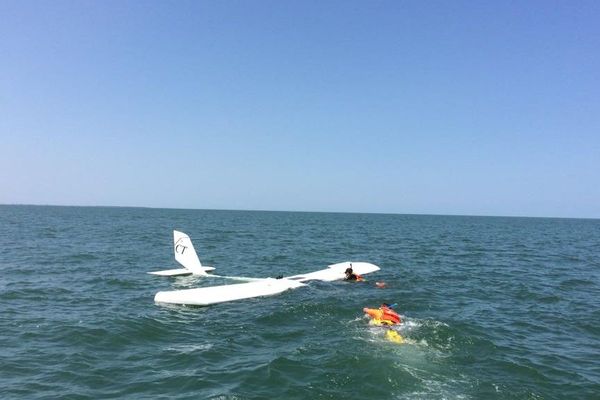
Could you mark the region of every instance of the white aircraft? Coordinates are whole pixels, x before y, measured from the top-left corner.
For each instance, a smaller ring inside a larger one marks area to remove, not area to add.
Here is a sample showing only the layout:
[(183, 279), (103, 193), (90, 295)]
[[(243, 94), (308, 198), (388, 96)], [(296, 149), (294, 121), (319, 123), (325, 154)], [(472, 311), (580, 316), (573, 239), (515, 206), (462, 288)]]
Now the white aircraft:
[(171, 291), (162, 291), (157, 293), (154, 300), (158, 303), (164, 303), (194, 305), (204, 306), (219, 303), (256, 297), (269, 296), (281, 293), (287, 290), (305, 286), (305, 282), (313, 280), (326, 281), (344, 280), (346, 268), (351, 268), (355, 274), (362, 275), (377, 271), (379, 267), (373, 264), (364, 262), (345, 262), (329, 265), (328, 268), (310, 273), (277, 278), (252, 278), (207, 274), (215, 268), (202, 265), (195, 251), (189, 236), (182, 232), (174, 231), (174, 247), (175, 259), (185, 268), (159, 271), (148, 273), (163, 276), (196, 275), (211, 277), (216, 277), (247, 281), (246, 283), (224, 285)]

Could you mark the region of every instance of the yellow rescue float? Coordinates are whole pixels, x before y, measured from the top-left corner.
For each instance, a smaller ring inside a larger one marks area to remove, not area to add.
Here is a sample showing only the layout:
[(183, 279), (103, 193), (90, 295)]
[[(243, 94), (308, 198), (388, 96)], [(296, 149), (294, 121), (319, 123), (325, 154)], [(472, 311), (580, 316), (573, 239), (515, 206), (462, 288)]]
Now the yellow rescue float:
[(404, 343), (404, 338), (397, 332), (392, 329), (390, 329), (386, 331), (385, 338), (389, 341), (395, 343), (400, 344)]

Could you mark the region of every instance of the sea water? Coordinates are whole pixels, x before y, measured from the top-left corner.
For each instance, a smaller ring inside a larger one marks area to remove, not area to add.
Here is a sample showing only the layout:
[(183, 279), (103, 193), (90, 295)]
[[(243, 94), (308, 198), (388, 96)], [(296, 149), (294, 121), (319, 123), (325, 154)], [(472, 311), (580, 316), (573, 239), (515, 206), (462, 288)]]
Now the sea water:
[[(0, 399), (98, 399), (103, 398), (248, 399), (600, 399), (600, 220), (324, 213), (223, 211), (84, 207), (0, 206)], [(152, 299), (157, 291), (223, 284), (227, 281), (194, 277), (166, 278), (145, 274), (149, 271), (176, 268), (172, 247), (172, 229), (188, 232), (203, 263), (216, 267), (216, 274), (262, 277), (302, 273), (321, 269), (332, 263), (350, 260), (375, 262), (382, 270), (367, 276), (367, 283), (314, 282), (305, 287), (275, 296), (202, 307), (156, 305)], [(386, 341), (384, 328), (369, 326), (361, 311), (363, 307), (377, 307), (383, 302), (394, 303), (405, 321), (398, 329), (408, 342), (400, 345)], [(376, 288), (375, 281), (387, 282), (387, 288)]]

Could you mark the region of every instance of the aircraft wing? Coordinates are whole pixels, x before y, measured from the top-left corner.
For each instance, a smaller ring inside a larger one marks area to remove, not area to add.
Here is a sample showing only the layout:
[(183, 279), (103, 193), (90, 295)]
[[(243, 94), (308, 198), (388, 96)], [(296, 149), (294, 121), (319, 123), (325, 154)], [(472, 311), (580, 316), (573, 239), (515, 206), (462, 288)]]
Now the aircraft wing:
[(362, 262), (344, 262), (330, 265), (325, 269), (305, 274), (296, 275), (285, 278), (302, 282), (306, 282), (312, 280), (328, 281), (343, 280), (345, 277), (345, 270), (348, 268), (352, 268), (354, 273), (359, 275), (363, 275), (380, 270), (380, 267), (370, 263)]
[(246, 283), (225, 285), (170, 291), (162, 291), (157, 293), (154, 298), (155, 302), (160, 303), (182, 304), (203, 306), (225, 302), (257, 297), (269, 296), (281, 293), (287, 290), (305, 286), (302, 282), (286, 279), (281, 279), (267, 278)]

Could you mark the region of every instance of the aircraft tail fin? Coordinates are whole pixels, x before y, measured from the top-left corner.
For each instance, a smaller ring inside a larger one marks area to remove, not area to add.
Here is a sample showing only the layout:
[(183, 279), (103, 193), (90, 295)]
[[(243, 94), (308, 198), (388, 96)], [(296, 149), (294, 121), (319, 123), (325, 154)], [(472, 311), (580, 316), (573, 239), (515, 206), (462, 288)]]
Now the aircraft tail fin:
[(207, 275), (206, 271), (214, 269), (210, 267), (203, 267), (199, 259), (189, 236), (182, 232), (174, 230), (173, 232), (174, 236), (174, 252), (176, 261), (194, 274), (197, 275)]

